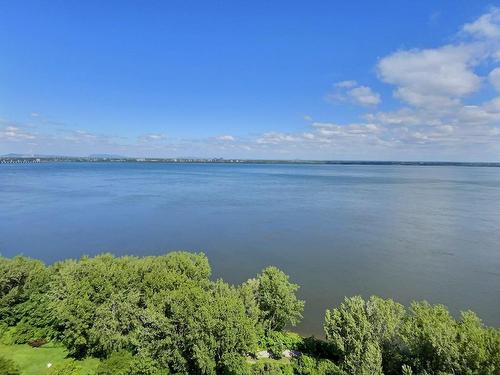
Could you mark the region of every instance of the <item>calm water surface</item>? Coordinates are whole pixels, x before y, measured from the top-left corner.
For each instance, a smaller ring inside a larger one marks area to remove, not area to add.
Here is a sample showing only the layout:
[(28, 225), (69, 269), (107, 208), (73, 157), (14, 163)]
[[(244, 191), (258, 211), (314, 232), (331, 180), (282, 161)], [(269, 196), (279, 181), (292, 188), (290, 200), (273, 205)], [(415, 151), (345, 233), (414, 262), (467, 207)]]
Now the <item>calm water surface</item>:
[(460, 309), (472, 308), (490, 325), (500, 326), (500, 168), (388, 166), (136, 164), (68, 164), (0, 165), (0, 253), (6, 257), (21, 253), (50, 262), (64, 258), (109, 251), (118, 254), (150, 255), (175, 250), (204, 251), (210, 259), (215, 276), (238, 284), (268, 265), (279, 266), (302, 286), (300, 293), (306, 301), (305, 319), (298, 329), (301, 333), (321, 335), (324, 310), (338, 304), (345, 295), (383, 295), (406, 303), (415, 298), (447, 304), (455, 314)]

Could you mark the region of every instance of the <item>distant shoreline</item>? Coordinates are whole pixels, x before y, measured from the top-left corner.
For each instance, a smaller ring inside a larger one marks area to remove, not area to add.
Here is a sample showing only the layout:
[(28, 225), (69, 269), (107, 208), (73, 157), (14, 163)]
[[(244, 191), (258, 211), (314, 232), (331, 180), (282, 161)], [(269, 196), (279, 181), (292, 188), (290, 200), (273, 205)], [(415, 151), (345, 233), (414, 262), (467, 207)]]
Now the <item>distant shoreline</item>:
[(243, 159), (203, 158), (146, 158), (112, 157), (76, 157), (54, 156), (0, 156), (0, 164), (27, 164), (50, 163), (152, 163), (175, 164), (282, 164), (305, 165), (373, 165), (377, 166), (385, 165), (389, 166), (393, 165), (410, 166), (454, 166), (477, 167), (500, 167), (500, 162), (458, 162), (436, 161), (380, 161), (358, 160), (303, 160)]

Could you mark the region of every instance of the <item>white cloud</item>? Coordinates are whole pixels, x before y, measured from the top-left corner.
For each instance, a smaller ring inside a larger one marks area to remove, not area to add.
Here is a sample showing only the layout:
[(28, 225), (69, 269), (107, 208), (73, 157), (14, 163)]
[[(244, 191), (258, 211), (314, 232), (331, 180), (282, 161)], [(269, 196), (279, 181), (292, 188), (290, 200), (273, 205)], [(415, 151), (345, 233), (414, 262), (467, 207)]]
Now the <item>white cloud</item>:
[(378, 65), (378, 73), (383, 81), (397, 86), (394, 94), (402, 100), (415, 107), (439, 107), (456, 105), (461, 98), (478, 90), (482, 79), (471, 70), (479, 52), (477, 47), (473, 45), (448, 45), (440, 48), (420, 50), (400, 51), (386, 57), (381, 60)]
[[(72, 130), (68, 125), (49, 134), (47, 128), (40, 128), (41, 132), (34, 131), (32, 127), (0, 120), (0, 147), (5, 150), (8, 146), (17, 153), (19, 145), (34, 144), (34, 139), (39, 144), (81, 154), (103, 152), (166, 156), (176, 156), (189, 154), (234, 157), (270, 157), (277, 156), (331, 159), (363, 158), (370, 159), (439, 159), (498, 160), (500, 153), (500, 93), (487, 98), (491, 91), (479, 92), (490, 85), (500, 91), (500, 10), (494, 8), (490, 12), (463, 26), (457, 42), (433, 48), (401, 50), (384, 57), (377, 63), (377, 73), (381, 81), (392, 86), (395, 97), (404, 103), (388, 111), (372, 109), (381, 102), (381, 96), (373, 89), (354, 80), (341, 81), (335, 84), (328, 98), (335, 102), (355, 104), (367, 108), (358, 120), (341, 123), (327, 119), (318, 122), (315, 113), (303, 117), (308, 127), (295, 132), (269, 131), (261, 134), (238, 138), (228, 134), (204, 138), (172, 139), (161, 133), (145, 134), (133, 139), (126, 139), (94, 133), (84, 130)], [(38, 118), (32, 121), (47, 123)]]
[(8, 125), (9, 126), (4, 126), (0, 131), (0, 139), (4, 139), (12, 141), (21, 141), (32, 140), (36, 139), (36, 135), (32, 133), (20, 128), (16, 126)]
[(479, 105), (463, 105), (457, 112), (450, 114), (451, 120), (449, 121), (461, 126), (476, 126), (480, 125), (489, 126), (487, 125), (493, 126), (500, 123), (500, 97), (498, 97)]
[(352, 100), (356, 103), (365, 106), (371, 106), (378, 105), (381, 100), (379, 94), (374, 92), (370, 87), (364, 86), (360, 86), (354, 88), (347, 93)]
[(481, 16), (473, 22), (465, 24), (463, 27), (463, 31), (478, 37), (495, 38), (500, 37), (500, 8), (493, 8), (491, 11)]
[(226, 142), (234, 142), (236, 140), (235, 137), (234, 137), (230, 135), (221, 135), (216, 137), (216, 140)]
[(278, 145), (276, 144), (295, 142), (301, 139), (297, 136), (294, 136), (289, 134), (277, 132), (268, 132), (261, 135), (261, 136), (256, 139), (256, 143), (259, 144), (271, 144)]
[(500, 68), (495, 68), (490, 72), (488, 77), (490, 82), (494, 86), (497, 91), (500, 91)]
[(266, 133), (256, 139), (255, 142), (257, 146), (271, 146), (279, 148), (284, 148), (291, 147), (312, 150), (332, 146), (342, 146), (347, 147), (359, 144), (378, 144), (384, 142), (381, 137), (385, 129), (375, 124), (357, 124), (341, 125), (325, 122), (316, 122), (310, 125), (310, 131), (299, 133), (294, 133), (272, 132)]
[(138, 137), (138, 142), (141, 143), (153, 143), (163, 141), (168, 137), (165, 134), (161, 133), (148, 133), (150, 134), (145, 134)]
[(380, 132), (381, 128), (374, 124), (360, 124), (340, 125), (329, 123), (325, 123), (317, 122), (312, 125), (314, 129), (318, 132), (318, 134), (326, 137), (335, 136), (341, 136), (364, 135), (375, 134)]
[(341, 88), (352, 88), (356, 86), (357, 86), (357, 82), (353, 80), (346, 80), (335, 83), (335, 86)]
[(353, 104), (364, 106), (375, 106), (380, 104), (381, 100), (380, 95), (367, 86), (359, 85), (356, 81), (352, 80), (342, 81), (333, 85), (337, 89), (333, 92), (326, 96), (328, 100), (334, 102), (349, 102)]
[(385, 125), (404, 125), (408, 126), (421, 124), (423, 119), (411, 109), (407, 108), (403, 108), (396, 111), (390, 112), (367, 113), (364, 117), (365, 120), (371, 122), (376, 122)]

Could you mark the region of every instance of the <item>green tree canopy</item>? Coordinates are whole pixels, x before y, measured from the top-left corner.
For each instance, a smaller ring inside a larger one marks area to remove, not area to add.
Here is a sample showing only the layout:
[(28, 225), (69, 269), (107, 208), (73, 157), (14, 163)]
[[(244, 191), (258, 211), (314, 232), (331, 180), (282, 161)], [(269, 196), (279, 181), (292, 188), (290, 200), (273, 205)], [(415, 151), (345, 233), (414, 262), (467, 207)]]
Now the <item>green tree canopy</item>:
[[(326, 311), (325, 324), (324, 328), (327, 340), (331, 343), (341, 359), (342, 368), (349, 374), (357, 375), (382, 374), (382, 355), (381, 351), (374, 327), (367, 312), (367, 307), (365, 301), (359, 296), (346, 298), (340, 307)], [(386, 330), (378, 326), (378, 331), (383, 332)]]
[(275, 267), (267, 267), (258, 275), (255, 283), (256, 299), (257, 305), (260, 311), (260, 321), (267, 332), (270, 331), (280, 331), (284, 329), (286, 325), (295, 325), (301, 320), (304, 307), (304, 301), (298, 299), (296, 295), (299, 286), (290, 282), (288, 275)]
[[(366, 301), (359, 296), (346, 298), (340, 306), (326, 311), (324, 327), (327, 341), (313, 338), (303, 339), (298, 335), (284, 331), (285, 326), (299, 323), (305, 303), (296, 296), (298, 286), (290, 282), (288, 276), (275, 267), (268, 267), (255, 277), (238, 286), (232, 286), (221, 280), (212, 280), (210, 264), (204, 254), (174, 252), (156, 257), (118, 257), (108, 254), (63, 261), (46, 267), (42, 262), (23, 257), (0, 258), (0, 335), (3, 342), (25, 343), (37, 339), (56, 341), (63, 344), (73, 357), (93, 356), (102, 360), (98, 373), (121, 373), (126, 375), (205, 374), (294, 374), (413, 375), (447, 374), (466, 375), (500, 375), (500, 329), (486, 327), (475, 313), (466, 310), (457, 321), (443, 305), (432, 305), (426, 302), (414, 302), (408, 310), (393, 300), (373, 296)], [(303, 355), (295, 359), (249, 361), (247, 355), (266, 348), (277, 358), (287, 349), (300, 350)], [(79, 373), (79, 361), (68, 361), (50, 368), (49, 373)], [(0, 373), (18, 373), (18, 368), (10, 361), (0, 357)]]

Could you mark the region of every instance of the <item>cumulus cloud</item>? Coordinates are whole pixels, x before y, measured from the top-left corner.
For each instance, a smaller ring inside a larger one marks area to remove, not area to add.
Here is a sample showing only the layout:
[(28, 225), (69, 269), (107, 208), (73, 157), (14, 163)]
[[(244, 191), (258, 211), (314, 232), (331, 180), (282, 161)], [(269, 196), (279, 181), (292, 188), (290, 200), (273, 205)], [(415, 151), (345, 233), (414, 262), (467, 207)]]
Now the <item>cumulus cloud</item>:
[[(381, 58), (375, 68), (381, 81), (392, 86), (394, 95), (403, 105), (391, 111), (369, 111), (361, 116), (361, 121), (341, 124), (328, 121), (314, 121), (306, 132), (268, 132), (257, 138), (255, 142), (262, 147), (315, 151), (328, 150), (337, 157), (344, 158), (355, 150), (360, 153), (369, 149), (372, 158), (387, 152), (392, 155), (418, 155), (417, 158), (439, 158), (443, 154), (445, 158), (466, 159), (497, 158), (500, 153), (500, 95), (487, 98), (487, 94), (473, 97), (490, 83), (496, 90), (500, 91), (500, 11), (496, 8), (461, 28), (462, 34), (456, 43), (439, 46), (435, 48), (400, 50)], [(373, 90), (353, 80), (338, 82), (327, 99), (337, 102), (349, 102), (368, 107), (379, 104), (380, 96)], [(490, 74), (482, 74), (486, 68)]]
[(428, 123), (430, 119), (425, 117), (423, 113), (418, 113), (414, 110), (407, 108), (403, 108), (398, 110), (390, 112), (385, 112), (369, 113), (364, 115), (364, 119), (367, 121), (379, 123), (383, 125), (415, 125), (422, 124), (422, 122)]
[(335, 91), (327, 95), (327, 99), (333, 102), (349, 102), (353, 104), (364, 106), (375, 106), (380, 104), (381, 100), (380, 95), (367, 86), (359, 85), (356, 81), (352, 80), (348, 80), (339, 82), (334, 85)]
[(370, 87), (364, 86), (358, 86), (348, 91), (348, 94), (352, 101), (358, 104), (365, 106), (371, 106), (379, 104), (381, 100), (379, 94), (374, 92)]
[(397, 86), (395, 95), (408, 104), (418, 107), (439, 107), (456, 105), (461, 98), (478, 90), (482, 79), (471, 69), (477, 60), (478, 47), (473, 45), (448, 45), (440, 48), (420, 50), (399, 51), (384, 58), (380, 61), (377, 68), (380, 77), (383, 81)]
[(474, 21), (463, 26), (463, 31), (478, 37), (495, 38), (500, 37), (500, 8), (492, 8), (491, 11), (481, 16)]
[[(67, 126), (58, 133), (48, 135), (25, 126), (0, 121), (0, 146), (33, 142), (50, 146), (59, 145), (61, 149), (106, 152), (164, 156), (195, 155), (239, 157), (271, 157), (275, 156), (332, 159), (360, 158), (375, 159), (385, 158), (396, 159), (499, 159), (500, 149), (500, 9), (494, 7), (488, 12), (462, 26), (455, 42), (432, 48), (398, 50), (382, 58), (376, 64), (376, 72), (381, 84), (389, 84), (397, 101), (391, 110), (374, 109), (382, 102), (378, 90), (351, 79), (336, 83), (327, 98), (336, 103), (348, 103), (361, 106), (361, 116), (342, 123), (328, 118), (319, 120), (319, 115), (309, 113), (304, 118), (308, 126), (297, 131), (270, 131), (238, 138), (228, 134), (204, 138), (172, 139), (161, 133), (148, 133), (132, 139), (121, 139), (84, 130), (72, 130)], [(35, 122), (42, 119), (32, 115), (31, 120)], [(499, 93), (492, 93), (491, 87), (495, 88)]]
[(347, 145), (353, 142), (382, 142), (382, 138), (379, 138), (384, 129), (374, 124), (355, 124), (341, 125), (333, 123), (323, 122), (315, 122), (310, 125), (309, 131), (298, 133), (270, 132), (264, 134), (255, 140), (258, 145), (287, 146), (310, 148), (324, 147), (328, 145), (342, 144)]

